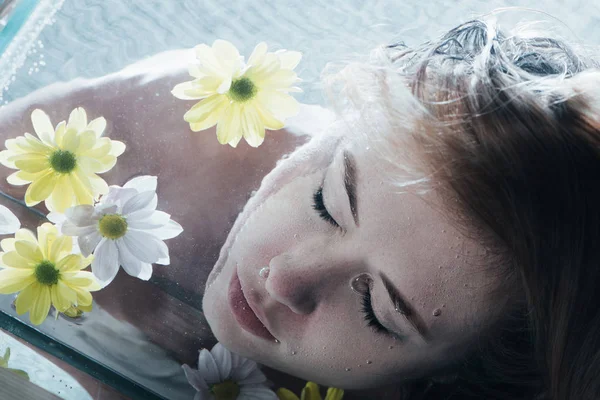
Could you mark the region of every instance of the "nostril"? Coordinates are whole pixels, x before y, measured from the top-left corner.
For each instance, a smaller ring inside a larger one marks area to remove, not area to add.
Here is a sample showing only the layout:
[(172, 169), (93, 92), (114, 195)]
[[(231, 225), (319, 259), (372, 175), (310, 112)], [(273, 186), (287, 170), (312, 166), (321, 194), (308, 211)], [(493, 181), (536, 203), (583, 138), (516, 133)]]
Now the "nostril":
[(270, 271), (269, 276), (265, 283), (265, 290), (271, 298), (284, 305), (289, 309), (296, 314), (309, 314), (316, 308), (315, 300), (311, 293), (311, 288), (307, 286), (307, 282), (304, 282), (300, 279), (286, 279), (279, 274)]

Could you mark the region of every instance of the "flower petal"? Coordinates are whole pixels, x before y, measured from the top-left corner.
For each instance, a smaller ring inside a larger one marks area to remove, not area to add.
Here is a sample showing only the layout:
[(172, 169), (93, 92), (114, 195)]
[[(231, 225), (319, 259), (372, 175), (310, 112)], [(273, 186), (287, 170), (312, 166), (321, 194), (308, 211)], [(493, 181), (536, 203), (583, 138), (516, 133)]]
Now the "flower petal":
[(259, 65), (263, 63), (264, 61), (265, 56), (267, 53), (268, 45), (264, 42), (260, 42), (260, 43), (256, 45), (248, 60), (247, 64), (250, 65)]
[(153, 191), (146, 191), (137, 194), (130, 199), (123, 205), (122, 214), (127, 215), (136, 211), (145, 209), (151, 205), (153, 199), (157, 194)]
[(186, 364), (182, 365), (182, 367), (187, 379), (191, 386), (198, 391), (208, 390), (208, 386), (204, 379), (203, 375), (200, 371), (193, 369)]
[(91, 121), (87, 126), (87, 128), (95, 133), (97, 138), (100, 138), (106, 129), (107, 123), (106, 119), (104, 117), (100, 117)]
[(271, 113), (277, 120), (282, 120), (295, 115), (299, 112), (299, 104), (293, 97), (285, 93), (271, 91), (267, 92), (262, 92), (257, 95), (257, 100), (261, 105), (260, 109), (264, 112), (265, 111)]
[(197, 90), (197, 85), (195, 85), (193, 81), (189, 81), (178, 84), (172, 89), (171, 93), (177, 98), (183, 100), (197, 100), (206, 97), (212, 93), (208, 93), (204, 90)]
[(25, 197), (26, 204), (30, 207), (46, 199), (51, 194), (55, 187), (58, 175), (50, 170), (43, 175), (37, 180), (33, 182), (28, 188), (26, 192)]
[(95, 231), (90, 234), (78, 237), (78, 244), (81, 252), (84, 257), (88, 257), (96, 248), (102, 239), (101, 235)]
[(31, 269), (4, 269), (0, 271), (0, 294), (9, 294), (21, 291), (22, 290), (36, 281), (35, 277)]
[(32, 182), (35, 179), (25, 179), (26, 176), (34, 177), (38, 175), (36, 174), (23, 173), (22, 171), (17, 171), (9, 175), (6, 180), (9, 184), (17, 186), (21, 186), (26, 185)]
[(14, 165), (19, 169), (26, 172), (35, 174), (49, 169), (50, 165), (47, 157), (43, 155), (37, 156), (32, 155), (28, 155), (26, 159), (19, 159), (15, 160)]
[(223, 380), (230, 378), (232, 363), (231, 352), (227, 349), (220, 343), (218, 343), (211, 349), (211, 353), (219, 369), (219, 373)]
[(221, 382), (227, 377), (221, 377), (218, 366), (212, 355), (210, 351), (206, 349), (202, 349), (199, 354), (198, 365), (198, 370), (202, 375), (206, 383), (210, 385)]
[(61, 258), (56, 264), (56, 267), (59, 271), (64, 272), (77, 271), (81, 269), (82, 265), (82, 259), (81, 255), (77, 254), (71, 254)]
[(114, 278), (118, 272), (119, 268), (118, 255), (117, 247), (114, 241), (109, 239), (103, 238), (95, 250), (94, 255), (95, 257), (92, 263), (92, 272), (104, 285), (108, 285)]
[(144, 175), (142, 176), (138, 176), (131, 179), (122, 187), (125, 188), (130, 188), (135, 189), (139, 192), (150, 191), (156, 191), (157, 187), (157, 176)]
[(58, 212), (63, 212), (73, 204), (75, 199), (74, 194), (69, 176), (63, 175), (58, 177), (55, 188), (52, 193), (49, 199), (52, 203), (52, 209)]
[(40, 283), (35, 282), (29, 286), (25, 288), (18, 294), (15, 302), (16, 310), (18, 315), (22, 315), (30, 310), (35, 300), (40, 289)]
[(15, 249), (18, 254), (22, 257), (30, 261), (37, 262), (41, 262), (43, 258), (43, 255), (39, 246), (35, 243), (23, 240), (17, 240), (15, 243)]
[(242, 119), (241, 125), (243, 136), (249, 145), (253, 147), (258, 147), (263, 143), (265, 136), (265, 128), (261, 120), (257, 111), (254, 107), (250, 106), (246, 106), (243, 111), (241, 115)]
[(82, 227), (91, 225), (96, 223), (98, 219), (97, 217), (93, 216), (94, 212), (94, 207), (91, 205), (78, 205), (73, 207), (68, 208), (65, 212), (65, 217), (73, 224), (78, 227)]
[(262, 384), (256, 385), (244, 385), (240, 387), (240, 392), (237, 400), (278, 400), (277, 395), (273, 391)]
[(77, 295), (75, 291), (69, 287), (59, 280), (59, 282), (51, 287), (51, 300), (53, 305), (59, 312), (63, 312), (77, 302)]
[(85, 129), (87, 125), (87, 116), (85, 111), (81, 106), (71, 111), (68, 121), (67, 126), (67, 131), (72, 129), (76, 131), (81, 131)]
[(227, 109), (218, 123), (217, 128), (217, 137), (220, 144), (227, 144), (237, 137), (242, 137), (243, 134), (241, 130), (241, 119), (242, 107), (236, 103), (232, 103)]
[(21, 256), (15, 251), (9, 251), (1, 255), (3, 256), (1, 259), (3, 264), (10, 268), (23, 269), (31, 269), (35, 267), (37, 263), (35, 261), (27, 259)]
[(41, 134), (45, 133), (48, 134), (54, 134), (54, 128), (48, 115), (43, 111), (39, 109), (35, 109), (31, 114), (31, 118), (34, 130), (41, 138)]
[(216, 124), (221, 118), (224, 112), (227, 110), (229, 103), (227, 96), (216, 94), (208, 97), (197, 103), (189, 110), (184, 115), (184, 120), (191, 124), (191, 129), (196, 132), (199, 131), (204, 130)]
[(126, 146), (123, 142), (115, 140), (111, 140), (111, 148), (110, 155), (117, 157), (123, 154), (126, 148)]
[(20, 227), (20, 222), (18, 218), (6, 207), (0, 204), (0, 233), (2, 235), (15, 233)]
[(289, 390), (285, 388), (279, 388), (276, 393), (279, 400), (301, 400), (294, 393)]
[(133, 230), (129, 230), (122, 239), (125, 244), (133, 255), (133, 256), (142, 261), (148, 263), (154, 263), (159, 259), (168, 256), (168, 248), (164, 242), (152, 234), (141, 231)]
[(119, 261), (124, 270), (130, 275), (138, 278), (144, 280), (149, 280), (152, 274), (152, 265), (148, 263), (145, 263), (136, 258), (129, 250), (125, 244), (120, 240), (116, 241), (119, 252)]
[(136, 214), (140, 215), (147, 213), (146, 209), (129, 214), (127, 217), (127, 223), (129, 228), (134, 229), (144, 230), (151, 229), (158, 229), (166, 225), (170, 220), (170, 215), (164, 212), (160, 211), (154, 211), (148, 216), (144, 218), (136, 218)]
[(50, 287), (45, 285), (39, 285), (39, 290), (37, 293), (31, 308), (30, 311), (30, 320), (34, 325), (38, 325), (42, 323), (46, 318), (50, 309), (51, 303)]
[(170, 220), (166, 225), (160, 228), (148, 231), (158, 237), (159, 239), (164, 240), (173, 238), (179, 235), (183, 230), (182, 226), (178, 223), (176, 221)]
[(215, 58), (217, 59), (221, 66), (221, 71), (229, 77), (237, 75), (241, 67), (240, 55), (236, 47), (229, 41), (217, 39), (213, 44), (212, 47)]
[(290, 51), (284, 50), (286, 51), (277, 51), (275, 54), (279, 57), (281, 64), (281, 69), (288, 69), (292, 70), (298, 65), (302, 58), (302, 53), (295, 51)]

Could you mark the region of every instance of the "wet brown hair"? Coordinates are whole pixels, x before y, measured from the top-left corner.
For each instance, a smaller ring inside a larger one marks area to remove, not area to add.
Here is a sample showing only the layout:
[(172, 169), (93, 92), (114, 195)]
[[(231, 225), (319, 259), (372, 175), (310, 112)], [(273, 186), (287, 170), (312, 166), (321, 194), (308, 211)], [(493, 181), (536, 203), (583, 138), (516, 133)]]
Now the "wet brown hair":
[(600, 69), (589, 51), (542, 33), (535, 35), (514, 31), (507, 34), (492, 20), (477, 19), (461, 24), (435, 41), (414, 49), (400, 43), (378, 49), (374, 63), (349, 65), (330, 82), (343, 82), (344, 97), (365, 122), (366, 142), (396, 167), (394, 174), (401, 188), (420, 186), (424, 190), (435, 190), (442, 194), (443, 206), (459, 226), (490, 250), (490, 268), (496, 267), (504, 294), (512, 298), (499, 319), (487, 328), (468, 354), (443, 372), (455, 374), (455, 379), (442, 383), (426, 377), (405, 386), (403, 399), (519, 399), (585, 400), (600, 399)]

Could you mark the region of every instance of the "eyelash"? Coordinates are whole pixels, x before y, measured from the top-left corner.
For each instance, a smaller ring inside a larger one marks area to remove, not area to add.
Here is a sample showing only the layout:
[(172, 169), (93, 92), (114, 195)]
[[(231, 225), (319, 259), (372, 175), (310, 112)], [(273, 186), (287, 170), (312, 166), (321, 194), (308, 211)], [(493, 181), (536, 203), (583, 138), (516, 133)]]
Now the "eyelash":
[[(361, 310), (364, 316), (365, 321), (367, 321), (368, 325), (374, 332), (387, 335), (397, 339), (401, 338), (393, 332), (390, 331), (380, 323), (375, 314), (372, 305), (372, 300), (370, 290), (368, 287), (365, 293), (362, 294)], [(330, 214), (325, 206), (322, 193), (323, 187), (321, 186), (316, 191), (313, 196), (313, 208), (323, 220), (336, 227), (341, 228)]]
[(321, 185), (313, 195), (313, 209), (316, 210), (320, 217), (327, 222), (335, 227), (340, 228), (339, 224), (335, 220), (330, 214), (324, 205), (323, 194), (322, 192), (323, 188)]
[(395, 334), (391, 332), (384, 326), (380, 323), (375, 314), (372, 305), (372, 300), (371, 295), (370, 288), (367, 288), (365, 293), (362, 294), (361, 309), (364, 315), (364, 320), (367, 321), (368, 326), (372, 328), (376, 333), (382, 333), (388, 335), (395, 336)]

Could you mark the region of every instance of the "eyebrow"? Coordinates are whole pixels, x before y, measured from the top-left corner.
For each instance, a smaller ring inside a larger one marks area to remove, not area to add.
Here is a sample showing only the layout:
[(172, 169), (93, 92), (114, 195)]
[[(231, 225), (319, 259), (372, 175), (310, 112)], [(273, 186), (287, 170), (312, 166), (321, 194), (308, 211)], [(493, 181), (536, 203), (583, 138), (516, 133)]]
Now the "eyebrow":
[(347, 196), (349, 201), (350, 207), (351, 212), (355, 223), (358, 227), (358, 212), (357, 207), (356, 184), (356, 163), (354, 158), (348, 151), (344, 151), (344, 184)]
[(406, 299), (383, 272), (380, 272), (380, 276), (389, 295), (390, 299), (396, 310), (399, 313), (414, 327), (424, 340), (428, 340), (429, 333), (425, 325), (423, 318), (418, 314), (414, 308)]

